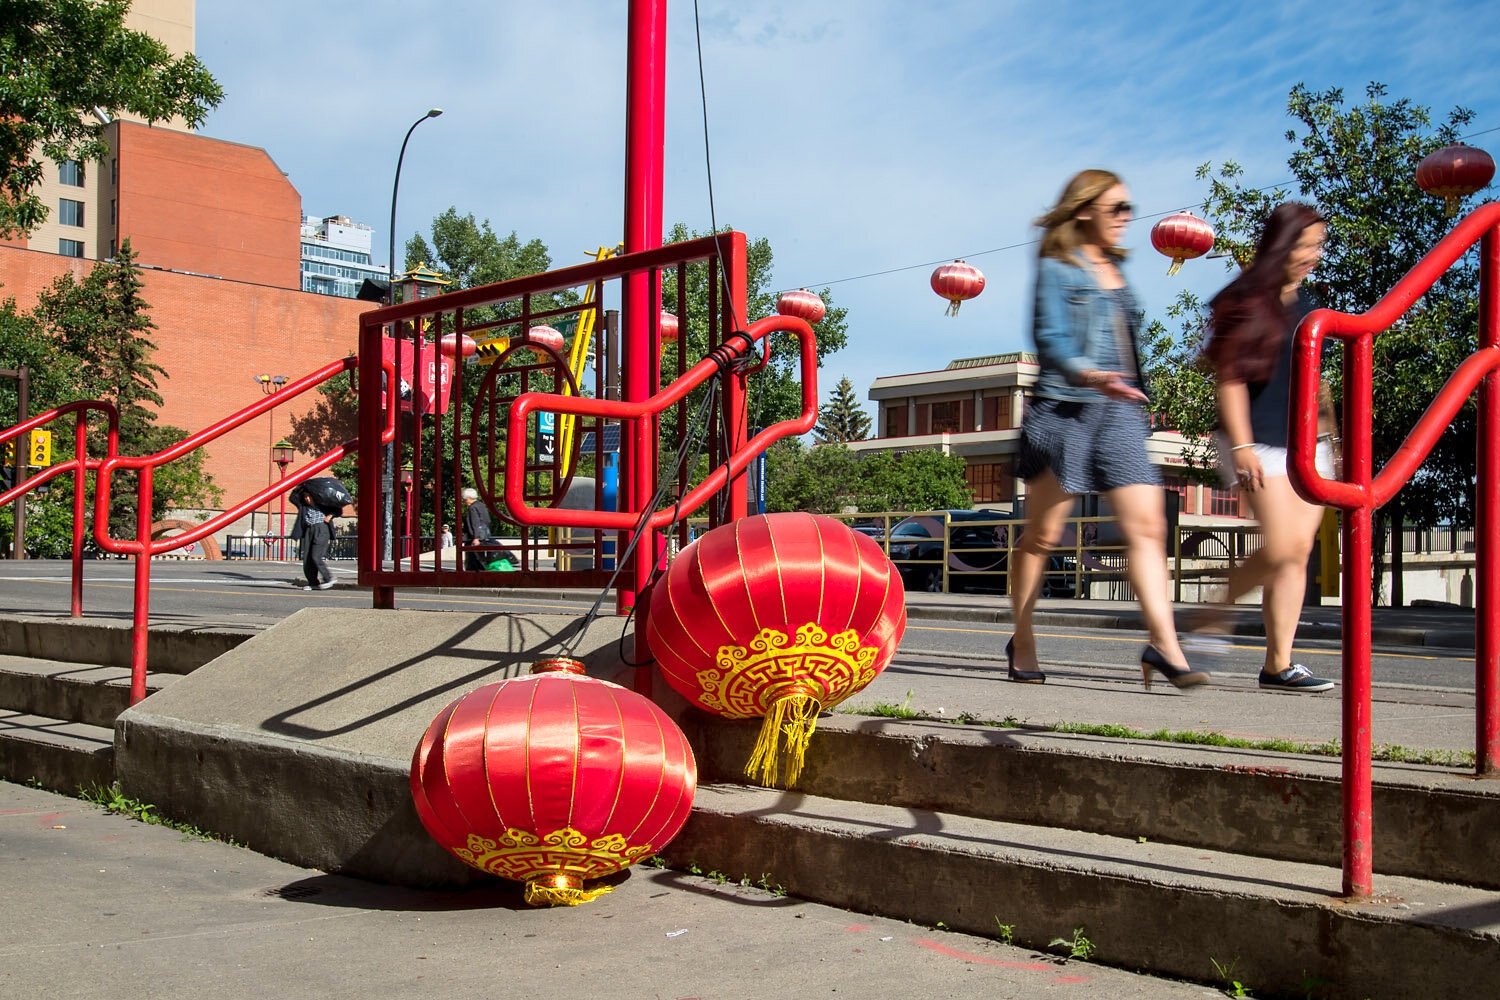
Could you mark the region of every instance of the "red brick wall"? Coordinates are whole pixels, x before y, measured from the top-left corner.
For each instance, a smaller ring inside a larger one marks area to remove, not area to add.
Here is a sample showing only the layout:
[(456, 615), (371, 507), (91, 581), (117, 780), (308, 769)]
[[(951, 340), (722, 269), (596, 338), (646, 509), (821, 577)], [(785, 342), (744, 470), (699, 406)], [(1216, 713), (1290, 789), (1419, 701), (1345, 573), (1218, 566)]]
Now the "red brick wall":
[[(168, 372), (157, 384), (164, 401), (160, 420), (193, 433), (263, 398), (254, 376), (261, 373), (297, 378), (355, 351), (358, 314), (374, 306), (370, 303), (272, 287), (150, 270), (143, 271), (144, 294), (154, 323), (155, 361)], [(274, 480), (276, 471), (269, 454), (269, 445), (290, 430), (290, 416), (308, 411), (318, 398), (315, 389), (207, 445), (208, 469), (224, 490), (226, 505), (245, 499)], [(0, 246), (0, 297), (14, 297), (21, 309), (28, 309), (59, 274), (70, 270), (81, 280), (94, 263), (46, 253)], [(264, 520), (257, 517), (256, 530), (264, 531)], [(298, 464), (313, 456), (298, 455)]]
[[(108, 213), (111, 199), (118, 201), (118, 222), (111, 235), (118, 243), (129, 237), (141, 263), (290, 289), (300, 288), (300, 196), (264, 149), (128, 122), (117, 122), (108, 128), (118, 165), (118, 183), (111, 192), (107, 173), (101, 211)], [(99, 256), (108, 256), (107, 238)]]

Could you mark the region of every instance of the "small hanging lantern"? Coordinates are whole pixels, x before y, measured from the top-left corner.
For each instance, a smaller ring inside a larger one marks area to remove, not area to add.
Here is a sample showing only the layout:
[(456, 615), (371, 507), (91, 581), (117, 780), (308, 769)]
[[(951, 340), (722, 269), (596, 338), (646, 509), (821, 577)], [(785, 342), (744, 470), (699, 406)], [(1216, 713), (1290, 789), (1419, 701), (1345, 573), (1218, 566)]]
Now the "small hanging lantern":
[(930, 281), (933, 291), (950, 302), (945, 312), (948, 316), (957, 316), (962, 302), (978, 296), (985, 287), (985, 277), (978, 269), (960, 259), (940, 266), (933, 273)]
[(1462, 199), (1486, 187), (1495, 175), (1495, 162), (1485, 150), (1459, 143), (1443, 147), (1426, 156), (1418, 165), (1415, 178), (1418, 185), (1427, 193), (1444, 199), (1447, 216), (1451, 218), (1458, 212)]
[(1151, 238), (1153, 247), (1159, 252), (1173, 260), (1167, 272), (1168, 276), (1177, 274), (1186, 260), (1198, 258), (1212, 249), (1215, 241), (1215, 232), (1207, 222), (1194, 216), (1191, 212), (1178, 212), (1161, 219), (1152, 227)]
[[(527, 340), (533, 344), (550, 349), (554, 353), (561, 353), (565, 348), (566, 341), (563, 333), (550, 326), (540, 325), (531, 327), (527, 334)], [(548, 360), (546, 356), (538, 351), (538, 357), (543, 361)]]
[(662, 310), (659, 320), (659, 335), (662, 342), (674, 342), (680, 337), (680, 322), (676, 314), (667, 310)]
[(826, 316), (826, 306), (821, 296), (805, 288), (780, 293), (776, 302), (776, 312), (781, 315), (794, 317), (802, 319), (812, 326), (816, 326)]
[(477, 352), (478, 346), (475, 340), (467, 335), (449, 333), (439, 339), (438, 349), (441, 354), (450, 358), (457, 356), (464, 358), (471, 357)]

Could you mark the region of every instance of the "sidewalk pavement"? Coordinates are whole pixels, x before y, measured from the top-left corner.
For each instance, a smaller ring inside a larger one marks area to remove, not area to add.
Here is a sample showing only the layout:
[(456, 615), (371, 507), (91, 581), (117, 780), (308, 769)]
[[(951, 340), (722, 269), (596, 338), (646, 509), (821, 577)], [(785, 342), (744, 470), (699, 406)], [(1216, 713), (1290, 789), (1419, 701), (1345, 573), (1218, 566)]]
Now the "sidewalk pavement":
[(516, 886), (495, 881), (463, 890), (422, 891), (378, 885), (291, 866), (248, 850), (111, 815), (79, 800), (0, 781), (0, 895), (12, 901), (0, 953), (0, 996), (132, 1000), (392, 997), (397, 998), (740, 998), (838, 996), (865, 998), (1204, 998), (1216, 990), (1077, 961), (1066, 962), (991, 940), (855, 914), (723, 880), (637, 866), (615, 880), (615, 891), (582, 907), (535, 910), (523, 906)]

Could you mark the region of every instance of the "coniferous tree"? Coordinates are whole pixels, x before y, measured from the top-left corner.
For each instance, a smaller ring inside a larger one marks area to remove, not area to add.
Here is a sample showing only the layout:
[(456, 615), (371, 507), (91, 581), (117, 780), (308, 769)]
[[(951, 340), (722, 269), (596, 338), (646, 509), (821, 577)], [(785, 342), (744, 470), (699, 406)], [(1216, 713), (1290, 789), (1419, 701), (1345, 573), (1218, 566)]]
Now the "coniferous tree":
[(820, 420), (814, 431), (815, 436), (819, 443), (862, 441), (869, 437), (871, 429), (871, 419), (859, 405), (852, 381), (845, 375), (836, 385), (828, 402), (820, 408)]

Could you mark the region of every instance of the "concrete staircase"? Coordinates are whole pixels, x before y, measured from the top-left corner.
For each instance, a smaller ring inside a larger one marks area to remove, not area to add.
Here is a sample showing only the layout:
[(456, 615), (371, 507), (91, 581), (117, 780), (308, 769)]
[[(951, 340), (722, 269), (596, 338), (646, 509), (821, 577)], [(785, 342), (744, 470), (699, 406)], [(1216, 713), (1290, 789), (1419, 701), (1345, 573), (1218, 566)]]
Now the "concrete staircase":
[[(1375, 765), (1376, 897), (1359, 903), (1340, 899), (1339, 768), (1336, 760), (1226, 748), (1193, 747), (1032, 731), (837, 715), (821, 719), (803, 775), (789, 791), (752, 787), (740, 776), (758, 727), (688, 712), (682, 717), (698, 756), (701, 786), (692, 819), (663, 855), (674, 867), (783, 886), (795, 897), (957, 931), (1001, 937), (1057, 955), (1056, 938), (1092, 945), (1094, 961), (1222, 985), (1233, 977), (1260, 997), (1417, 997), (1487, 995), (1500, 979), (1500, 784), (1448, 769), (1408, 764)], [(538, 637), (557, 633), (558, 621), (506, 616), (306, 610), (242, 646), (251, 633), (165, 631), (152, 637), (153, 696), (108, 728), (125, 703), (129, 630), (115, 624), (0, 620), (0, 776), (65, 790), (113, 779), (161, 812), (281, 858), (333, 872), (407, 885), (467, 883), (479, 877), (437, 848), (417, 822), (407, 783), (411, 749), (433, 714), (461, 691), (525, 668)], [(615, 663), (619, 624), (609, 621), (585, 644), (604, 663)]]
[[(10, 616), (0, 618), (0, 778), (72, 794), (91, 787), (109, 785), (114, 779), (114, 721), (128, 707), (130, 686), (130, 630), (128, 624), (101, 620)], [(177, 679), (250, 637), (250, 631), (185, 629), (160, 626), (151, 632), (147, 694), (161, 690)]]
[(1271, 753), (844, 716), (821, 719), (804, 774), (790, 791), (743, 785), (740, 773), (758, 726), (689, 718), (702, 780), (692, 820), (664, 853), (672, 866), (783, 885), (795, 897), (967, 933), (1001, 936), (1004, 924), (1016, 942), (1056, 954), (1055, 939), (1087, 938), (1095, 961), (1226, 985), (1215, 961), (1259, 996), (1416, 997), (1472, 995), (1477, 983), (1500, 981), (1500, 871), (1496, 868), (1500, 786), (1445, 769), (1407, 765), (1376, 765), (1376, 898), (1364, 903), (1341, 900), (1338, 762)]

